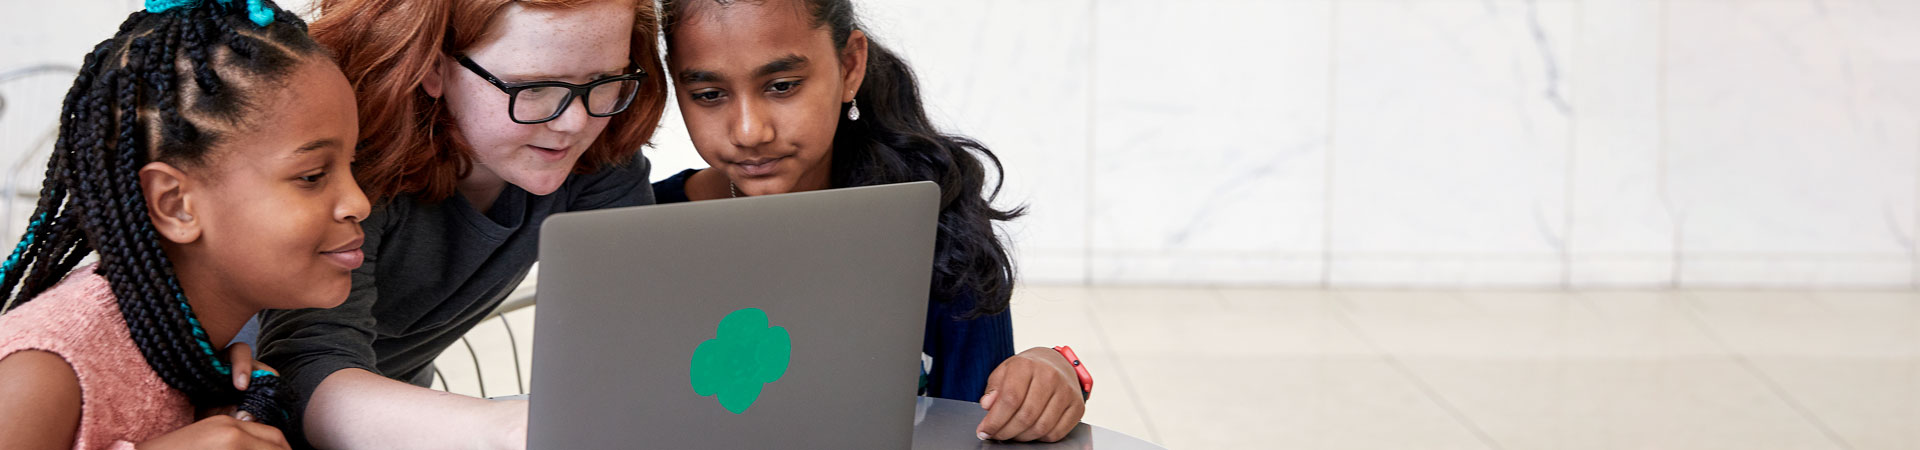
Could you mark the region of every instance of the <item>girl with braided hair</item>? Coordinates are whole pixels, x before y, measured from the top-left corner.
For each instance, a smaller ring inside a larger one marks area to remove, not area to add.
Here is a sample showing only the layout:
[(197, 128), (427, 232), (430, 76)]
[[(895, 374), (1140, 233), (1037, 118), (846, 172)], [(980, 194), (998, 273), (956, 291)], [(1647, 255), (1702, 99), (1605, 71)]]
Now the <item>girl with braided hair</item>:
[[(63, 103), (58, 135), (35, 212), (24, 236), (0, 269), (0, 400), (0, 448), (285, 448), (287, 443), (277, 426), (288, 418), (278, 399), (278, 377), (254, 364), (243, 347), (218, 356), (247, 318), (266, 308), (318, 308), (339, 305), (351, 287), (350, 272), (362, 263), (360, 221), (371, 207), (350, 174), (358, 123), (351, 88), (329, 55), (307, 35), (304, 22), (266, 0), (148, 0), (146, 10), (132, 13), (113, 36), (91, 50)], [(98, 254), (98, 263), (81, 265), (89, 254)], [(235, 407), (241, 410), (232, 417), (218, 412)]]

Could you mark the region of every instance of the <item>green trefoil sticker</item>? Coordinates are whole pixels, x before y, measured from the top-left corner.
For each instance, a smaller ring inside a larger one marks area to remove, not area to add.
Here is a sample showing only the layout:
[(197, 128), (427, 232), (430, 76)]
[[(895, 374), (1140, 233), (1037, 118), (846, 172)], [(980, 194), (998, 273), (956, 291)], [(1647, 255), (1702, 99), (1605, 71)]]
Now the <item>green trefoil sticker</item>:
[(690, 366), (690, 382), (696, 394), (702, 396), (716, 396), (722, 407), (735, 414), (742, 414), (755, 403), (765, 385), (778, 380), (785, 374), (791, 359), (791, 338), (785, 327), (769, 326), (768, 314), (757, 308), (744, 308), (730, 313), (721, 320), (717, 327), (715, 338), (704, 341), (696, 347)]

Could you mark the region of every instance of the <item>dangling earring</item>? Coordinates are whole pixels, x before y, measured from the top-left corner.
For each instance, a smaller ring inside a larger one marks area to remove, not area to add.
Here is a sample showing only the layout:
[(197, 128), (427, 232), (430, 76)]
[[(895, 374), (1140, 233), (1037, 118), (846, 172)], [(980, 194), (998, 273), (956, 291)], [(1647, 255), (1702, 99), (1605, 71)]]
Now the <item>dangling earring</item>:
[(851, 121), (858, 121), (860, 117), (860, 112), (857, 105), (857, 98), (851, 102), (851, 105), (847, 113), (847, 118)]

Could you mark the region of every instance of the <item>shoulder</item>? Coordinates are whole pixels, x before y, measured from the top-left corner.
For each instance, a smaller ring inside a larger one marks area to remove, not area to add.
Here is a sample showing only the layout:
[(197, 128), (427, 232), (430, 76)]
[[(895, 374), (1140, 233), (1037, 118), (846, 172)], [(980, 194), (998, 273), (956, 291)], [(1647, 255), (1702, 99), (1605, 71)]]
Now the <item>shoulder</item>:
[(663, 204), (672, 203), (688, 202), (690, 199), (686, 191), (686, 186), (690, 178), (701, 169), (686, 169), (668, 178), (652, 184), (657, 203)]
[(95, 265), (91, 264), (74, 269), (53, 286), (0, 315), (0, 346), (19, 344), (30, 346), (55, 345), (85, 341), (110, 333), (115, 326), (124, 329), (124, 318), (120, 313), (111, 287), (105, 279), (94, 271)]
[(651, 162), (643, 153), (636, 153), (631, 159), (586, 170), (570, 175), (562, 189), (569, 187), (575, 190), (592, 191), (605, 186), (630, 186), (634, 184), (645, 185), (650, 178)]
[(388, 240), (384, 238), (395, 229), (401, 228), (402, 224), (406, 223), (415, 210), (423, 206), (415, 196), (403, 194), (386, 200), (382, 203), (375, 204), (370, 212), (360, 223), (366, 240), (363, 249), (368, 250), (370, 254)]
[(78, 430), (82, 405), (80, 384), (73, 368), (64, 358), (51, 352), (36, 350), (24, 350), (0, 357), (0, 381), (0, 398), (10, 399), (0, 405), (0, 435), (8, 436), (9, 443), (33, 448), (71, 447)]
[(77, 409), (80, 399), (80, 388), (77, 374), (69, 363), (60, 355), (47, 351), (35, 349), (26, 349), (0, 357), (0, 378), (9, 382), (0, 384), (0, 392), (8, 393), (7, 398), (24, 398), (46, 400), (61, 400), (58, 395), (47, 394), (71, 393), (70, 400)]
[(590, 172), (571, 175), (562, 185), (559, 204), (564, 205), (566, 211), (591, 210), (615, 207), (644, 205), (654, 203), (654, 195), (649, 183), (651, 163), (643, 154), (636, 152), (631, 160), (598, 168)]

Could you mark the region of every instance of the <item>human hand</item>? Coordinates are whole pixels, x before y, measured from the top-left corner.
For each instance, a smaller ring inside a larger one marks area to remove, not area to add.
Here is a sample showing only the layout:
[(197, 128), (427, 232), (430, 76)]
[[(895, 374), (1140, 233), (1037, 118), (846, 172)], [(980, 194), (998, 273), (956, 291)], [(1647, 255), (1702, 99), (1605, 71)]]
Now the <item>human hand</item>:
[(1065, 357), (1051, 348), (1035, 347), (1006, 360), (991, 373), (980, 405), (989, 412), (976, 429), (976, 437), (982, 439), (1055, 442), (1066, 437), (1079, 422), (1085, 411), (1085, 403), (1076, 371)]

